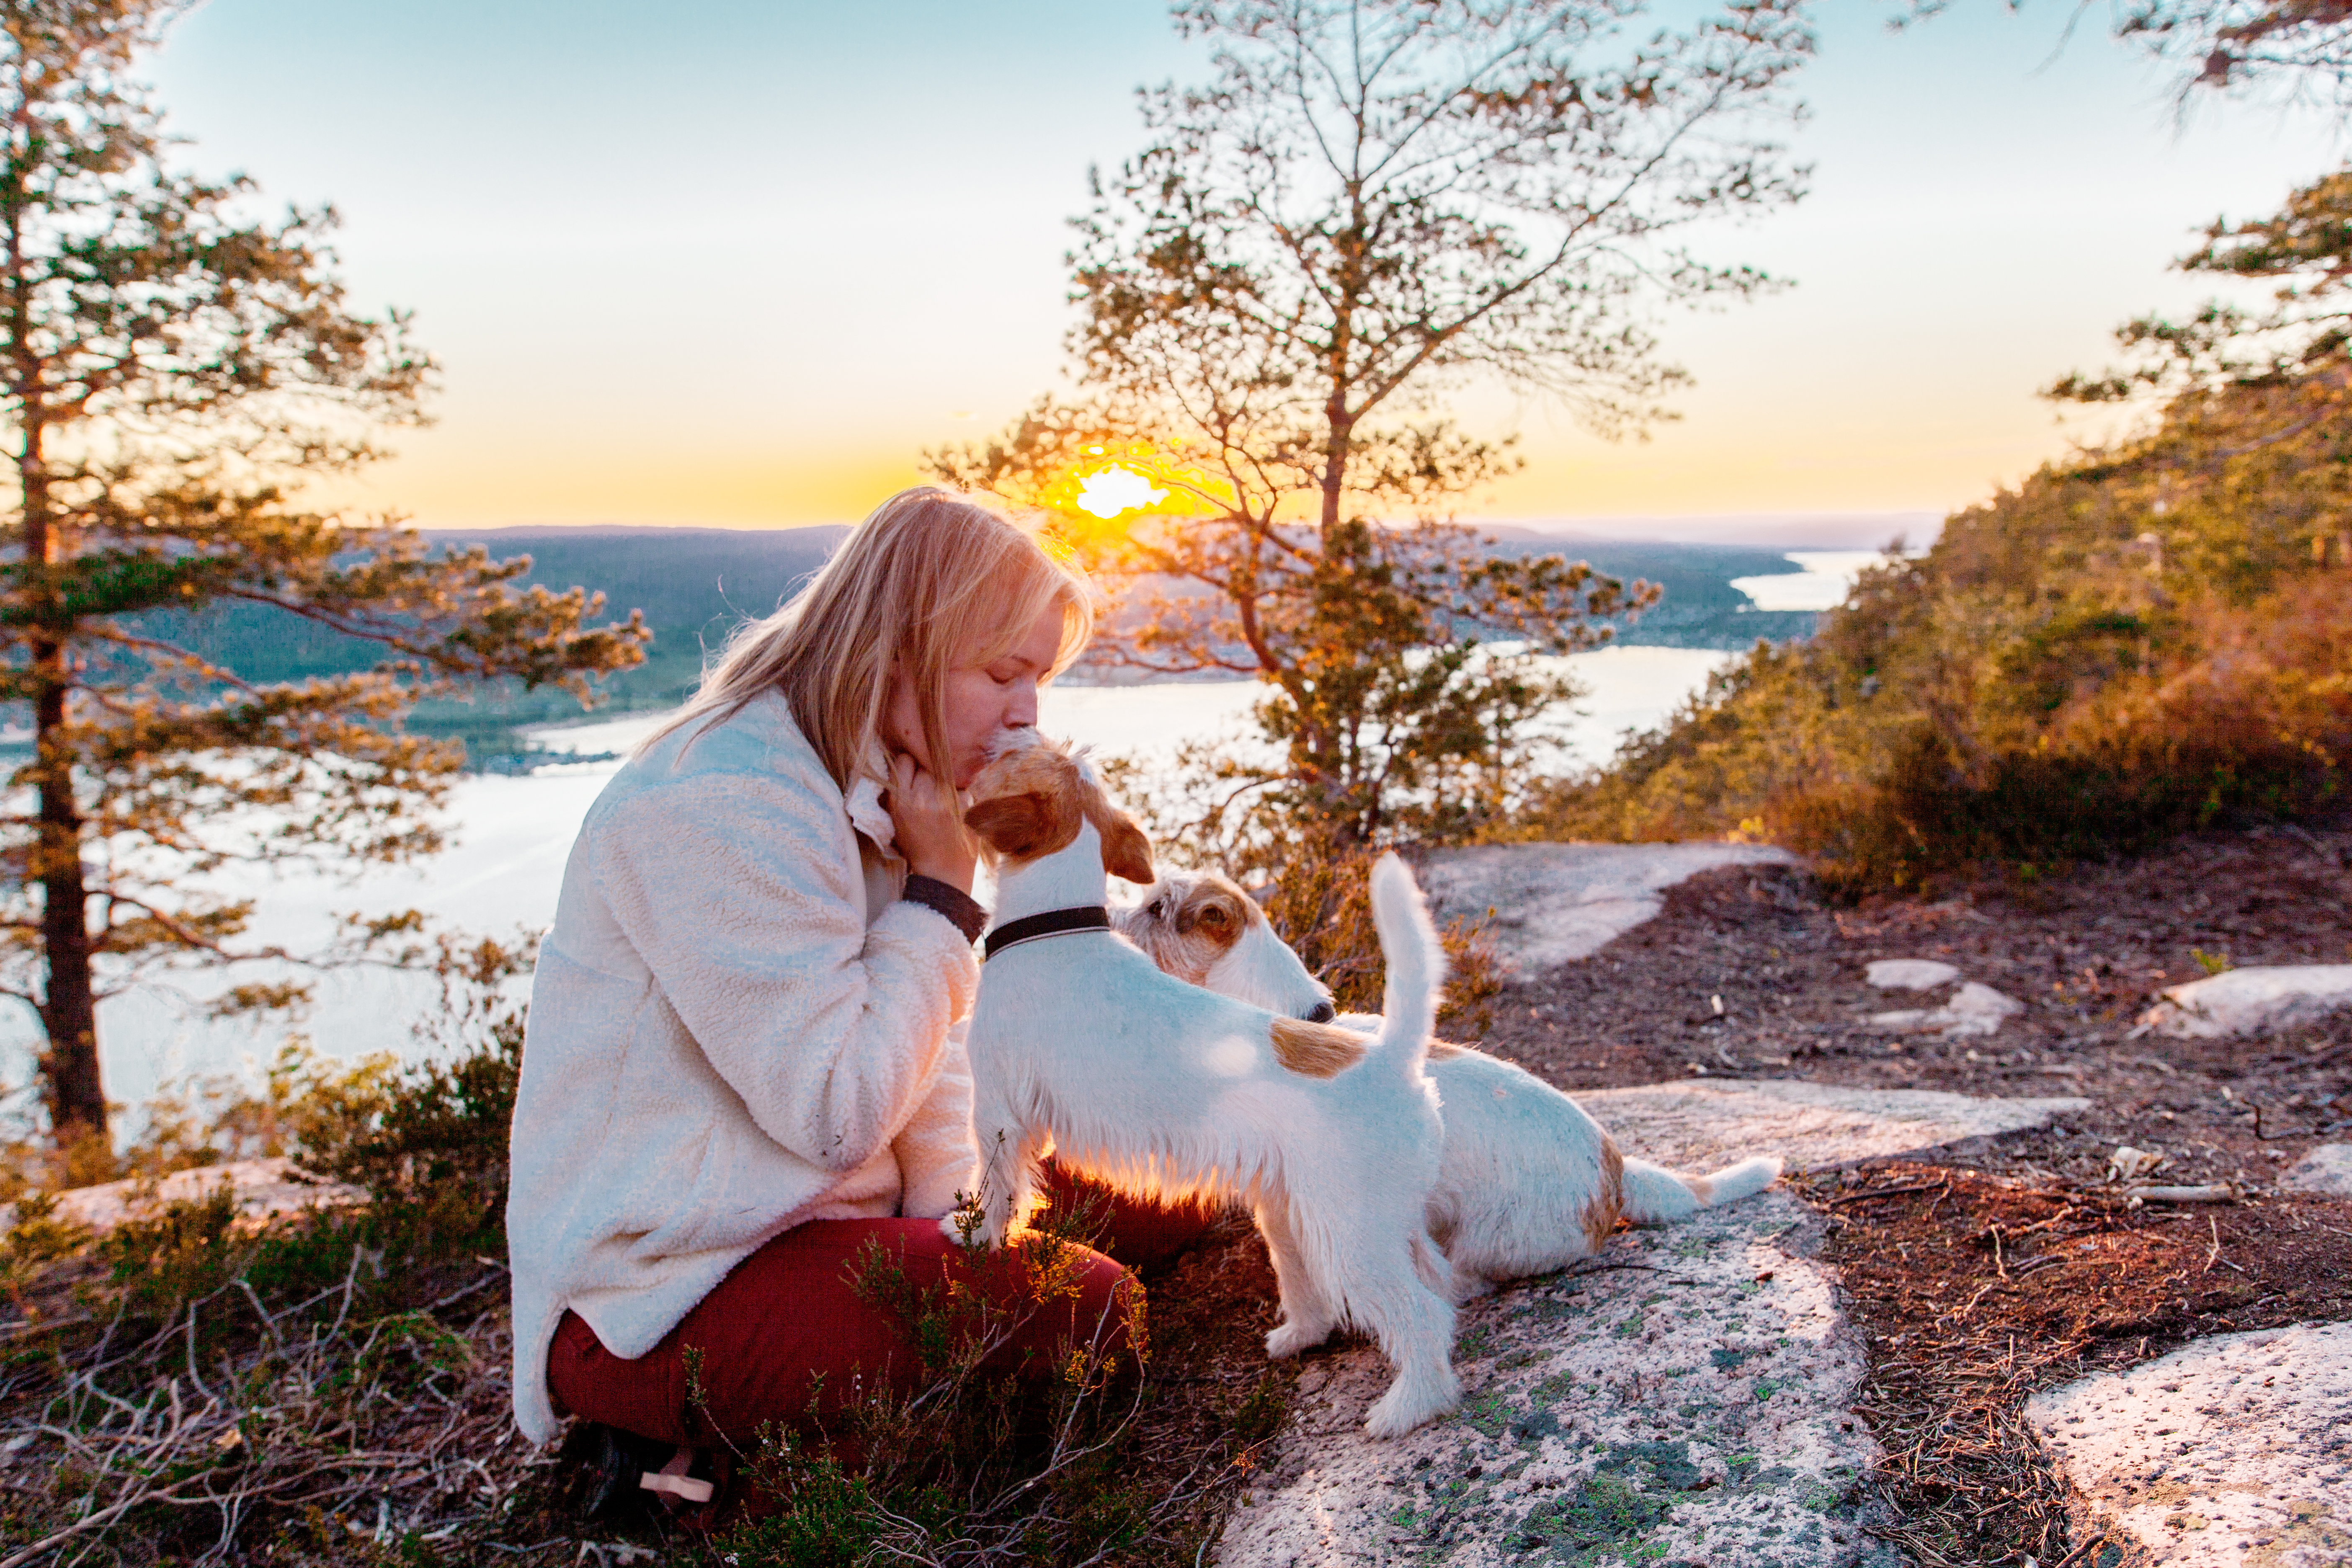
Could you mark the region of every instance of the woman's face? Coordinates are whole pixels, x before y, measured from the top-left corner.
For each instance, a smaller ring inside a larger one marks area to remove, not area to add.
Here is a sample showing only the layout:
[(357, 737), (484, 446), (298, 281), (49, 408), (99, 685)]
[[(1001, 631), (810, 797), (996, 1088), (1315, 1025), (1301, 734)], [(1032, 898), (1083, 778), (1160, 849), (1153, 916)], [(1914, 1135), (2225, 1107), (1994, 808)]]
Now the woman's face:
[(1056, 605), (1040, 615), (1013, 649), (987, 665), (952, 665), (946, 673), (942, 699), (944, 735), (952, 752), (951, 770), (942, 770), (928, 753), (914, 689), (903, 671), (894, 670), (883, 726), (884, 739), (895, 750), (906, 752), (934, 776), (951, 776), (956, 789), (967, 788), (986, 761), (989, 743), (1004, 729), (1034, 726), (1036, 721), (1038, 683), (1051, 669), (1060, 650), (1064, 624), (1063, 611)]

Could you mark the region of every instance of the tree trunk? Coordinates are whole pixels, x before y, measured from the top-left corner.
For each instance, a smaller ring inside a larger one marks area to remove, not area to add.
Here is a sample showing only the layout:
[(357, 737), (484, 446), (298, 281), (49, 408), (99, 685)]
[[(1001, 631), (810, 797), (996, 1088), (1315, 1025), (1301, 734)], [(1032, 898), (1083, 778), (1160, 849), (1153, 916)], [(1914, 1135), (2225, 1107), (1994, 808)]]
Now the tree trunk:
[[(31, 640), (39, 824), (30, 876), (43, 889), (42, 928), (46, 980), (41, 1013), (47, 1046), (40, 1062), (54, 1135), (61, 1146), (108, 1126), (98, 1047), (85, 877), (81, 856), (83, 822), (74, 793), (73, 756), (65, 734), (72, 672), (70, 650), (60, 637), (41, 635)], [(25, 424), (19, 464), (23, 512), (23, 561), (54, 565), (63, 545), (50, 513), (43, 443), (47, 426), (37, 397), (23, 395), (26, 384), (37, 384), (37, 374), (18, 376)], [(29, 582), (37, 617), (54, 610), (55, 588), (37, 573)]]
[(60, 1145), (107, 1127), (107, 1105), (100, 1068), (81, 847), (81, 819), (72, 790), (71, 758), (58, 735), (65, 721), (66, 700), (62, 650), (43, 647), (37, 657), (37, 669), (57, 665), (55, 680), (45, 680), (37, 703), (40, 821), (36, 874), (43, 890), (43, 939), (47, 974), (42, 1016), (48, 1045), (41, 1062), (54, 1132)]

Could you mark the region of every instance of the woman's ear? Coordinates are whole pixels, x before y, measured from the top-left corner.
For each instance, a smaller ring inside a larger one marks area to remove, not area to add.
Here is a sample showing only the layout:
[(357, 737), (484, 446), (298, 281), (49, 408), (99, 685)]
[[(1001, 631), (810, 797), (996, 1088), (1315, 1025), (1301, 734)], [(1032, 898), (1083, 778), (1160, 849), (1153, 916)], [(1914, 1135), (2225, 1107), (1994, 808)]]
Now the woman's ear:
[(1045, 838), (1051, 816), (1046, 797), (1039, 793), (1000, 795), (975, 804), (964, 814), (964, 825), (999, 855), (1019, 857), (1030, 853)]
[(1103, 853), (1106, 870), (1129, 882), (1147, 885), (1156, 880), (1150, 838), (1131, 819), (1118, 813), (1103, 828)]

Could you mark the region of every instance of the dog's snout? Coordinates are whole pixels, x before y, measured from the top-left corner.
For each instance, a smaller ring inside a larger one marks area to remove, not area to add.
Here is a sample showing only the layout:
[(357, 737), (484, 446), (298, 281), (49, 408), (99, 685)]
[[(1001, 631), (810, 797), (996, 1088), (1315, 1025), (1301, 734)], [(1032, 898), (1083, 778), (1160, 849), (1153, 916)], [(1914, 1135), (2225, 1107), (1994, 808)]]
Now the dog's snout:
[(1337, 1016), (1336, 1009), (1332, 1003), (1327, 1000), (1319, 1003), (1305, 1016), (1307, 1021), (1320, 1024), (1332, 1022)]

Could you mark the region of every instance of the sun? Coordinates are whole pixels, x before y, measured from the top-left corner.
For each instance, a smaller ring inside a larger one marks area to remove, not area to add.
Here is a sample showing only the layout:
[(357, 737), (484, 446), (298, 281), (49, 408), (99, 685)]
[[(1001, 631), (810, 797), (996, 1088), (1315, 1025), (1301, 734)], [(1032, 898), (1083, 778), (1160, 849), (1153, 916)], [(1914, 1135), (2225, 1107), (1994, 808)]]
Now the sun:
[(1084, 477), (1073, 502), (1076, 508), (1107, 521), (1126, 513), (1149, 507), (1167, 499), (1169, 490), (1152, 485), (1145, 476), (1132, 468), (1113, 464)]

